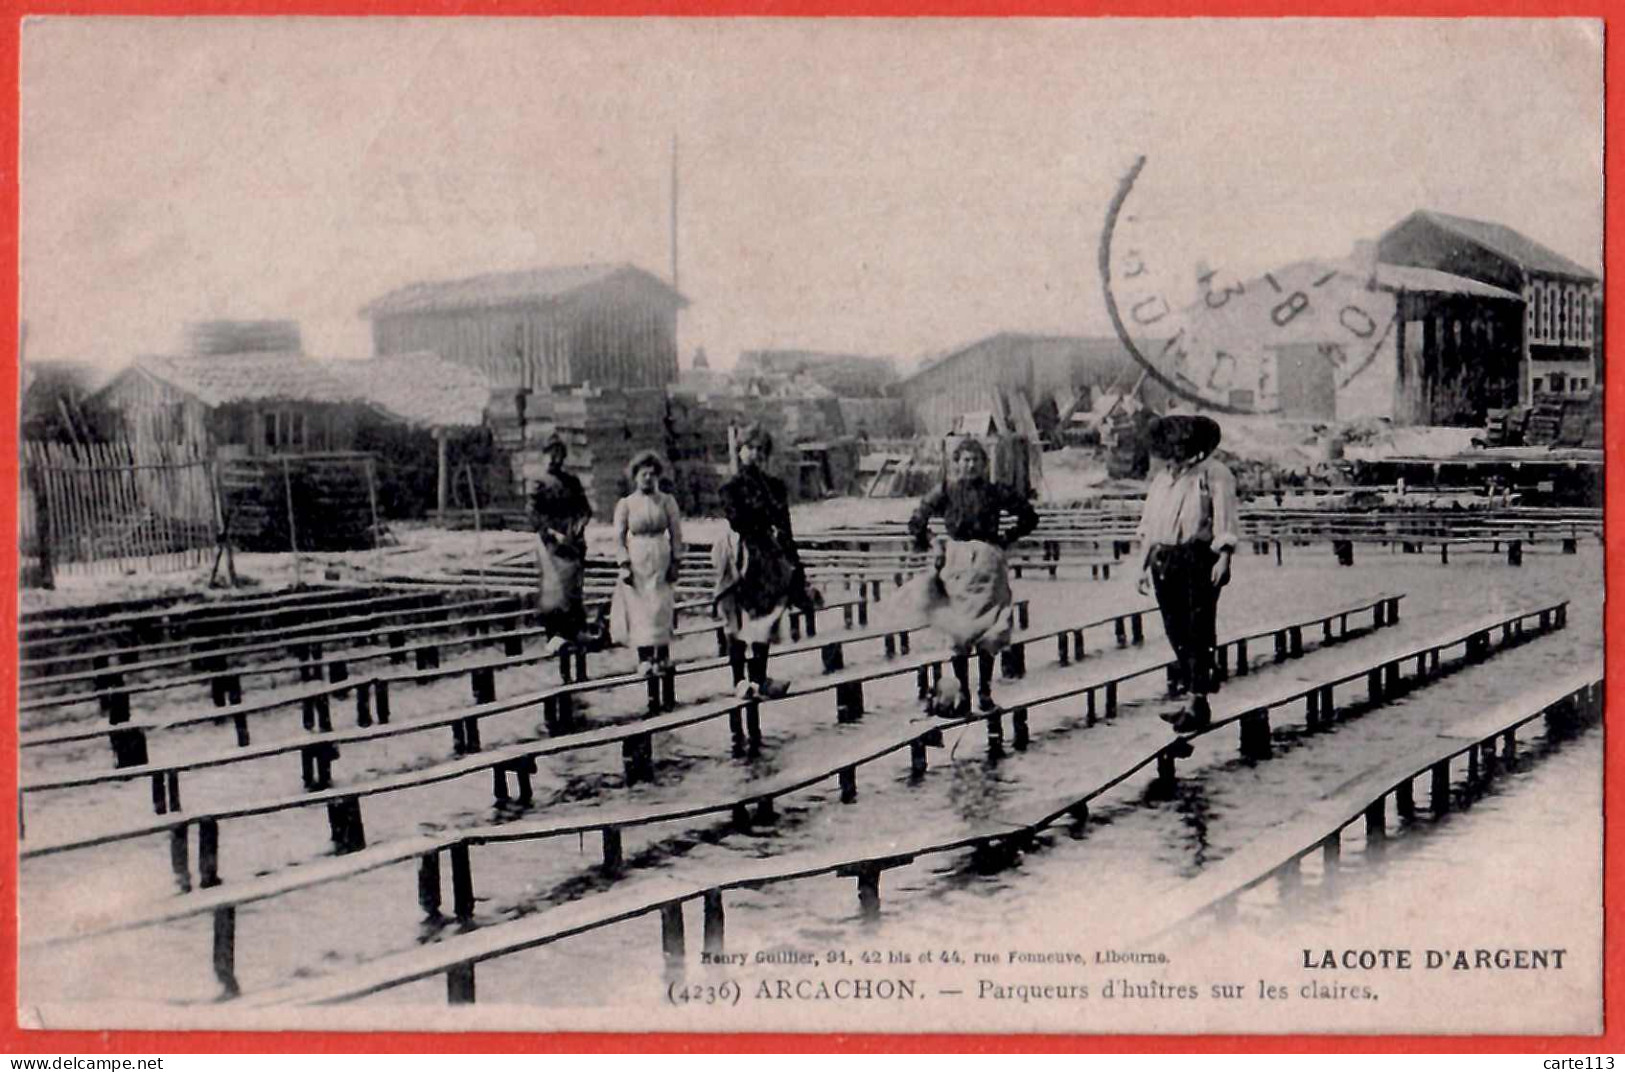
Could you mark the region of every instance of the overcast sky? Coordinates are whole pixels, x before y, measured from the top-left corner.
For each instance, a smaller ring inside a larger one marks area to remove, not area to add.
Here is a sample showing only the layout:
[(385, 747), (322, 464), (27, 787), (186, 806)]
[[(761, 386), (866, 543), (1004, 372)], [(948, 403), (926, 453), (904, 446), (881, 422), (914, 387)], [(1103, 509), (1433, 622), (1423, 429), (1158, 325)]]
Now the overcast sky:
[(188, 319), (296, 318), (312, 354), (366, 357), (371, 339), (359, 306), (402, 283), (556, 264), (623, 260), (668, 276), (670, 140), (680, 138), (680, 287), (694, 304), (681, 317), (683, 364), (698, 345), (725, 367), (742, 348), (804, 347), (917, 357), (1001, 330), (1107, 334), (1096, 261), (1102, 221), (1119, 179), (1139, 153), (1149, 158), (1136, 206), (1164, 219), (1169, 261), (1257, 272), (1305, 256), (1339, 256), (1420, 206), (1505, 223), (1593, 270), (1602, 266), (1602, 57), (1600, 24), (1569, 22), (662, 21), (51, 19), (26, 24), (22, 68), (22, 302), (30, 356), (121, 363), (136, 353), (175, 350)]

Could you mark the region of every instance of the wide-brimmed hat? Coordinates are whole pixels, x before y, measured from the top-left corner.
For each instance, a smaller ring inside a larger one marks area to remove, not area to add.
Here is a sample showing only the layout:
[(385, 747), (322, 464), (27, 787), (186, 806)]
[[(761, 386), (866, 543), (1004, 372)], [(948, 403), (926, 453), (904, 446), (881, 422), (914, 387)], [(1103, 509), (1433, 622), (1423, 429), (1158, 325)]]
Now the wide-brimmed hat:
[(1210, 417), (1198, 414), (1169, 414), (1154, 419), (1148, 431), (1149, 445), (1152, 453), (1158, 456), (1182, 460), (1206, 456), (1216, 448), (1222, 438), (1222, 431), (1218, 423)]

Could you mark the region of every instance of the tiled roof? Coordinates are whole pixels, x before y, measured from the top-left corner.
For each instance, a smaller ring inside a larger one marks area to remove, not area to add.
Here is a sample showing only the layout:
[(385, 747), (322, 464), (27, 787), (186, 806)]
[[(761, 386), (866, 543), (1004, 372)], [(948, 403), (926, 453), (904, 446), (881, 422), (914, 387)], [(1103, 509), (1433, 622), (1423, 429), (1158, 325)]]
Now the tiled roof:
[(661, 279), (630, 264), (590, 264), (487, 274), (457, 280), (416, 283), (391, 292), (363, 306), (362, 315), (371, 318), (409, 313), (453, 311), (544, 304), (615, 279), (625, 279), (665, 293), (674, 305), (682, 308), (689, 302)]
[(299, 353), (243, 353), (239, 354), (198, 356), (147, 355), (136, 358), (132, 366), (198, 399), (211, 407), (237, 402), (282, 400), (287, 401), (340, 402), (365, 401), (347, 382), (331, 374), (323, 363)]
[(1421, 210), (1416, 215), (1469, 240), (1528, 270), (1541, 271), (1576, 277), (1590, 281), (1597, 280), (1596, 274), (1512, 229), (1499, 224), (1465, 218), (1429, 210)]
[(491, 393), (485, 378), (471, 368), (444, 360), (434, 353), (423, 352), (383, 356), (365, 360), (337, 360), (323, 363), (334, 376), (348, 384), (352, 391), (409, 423), (427, 427), (479, 427)]

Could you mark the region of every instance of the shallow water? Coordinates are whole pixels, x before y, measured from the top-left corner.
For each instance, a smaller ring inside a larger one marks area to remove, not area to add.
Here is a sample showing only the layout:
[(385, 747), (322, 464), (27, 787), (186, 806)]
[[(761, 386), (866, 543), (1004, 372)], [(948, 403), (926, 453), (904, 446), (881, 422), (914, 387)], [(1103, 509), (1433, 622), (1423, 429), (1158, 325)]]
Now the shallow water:
[[(1328, 791), (1367, 766), (1405, 755), (1420, 739), (1600, 650), (1601, 554), (1534, 555), (1518, 570), (1488, 556), (1456, 555), (1451, 561), (1361, 549), (1356, 567), (1339, 570), (1319, 548), (1289, 554), (1285, 566), (1243, 553), (1220, 611), (1220, 636), (1303, 617), (1385, 591), (1406, 591), (1399, 625), (1230, 682), (1216, 707), (1272, 696), (1489, 614), (1570, 597), (1569, 626), (1311, 738), (1278, 733), (1276, 759), (1255, 765), (1234, 758), (1232, 737), (1186, 761), (1174, 800), (1147, 802), (1144, 776), (1129, 780), (1095, 808), (1087, 823), (1054, 828), (1017, 860), (995, 868), (963, 851), (930, 856), (884, 874), (879, 922), (860, 920), (853, 879), (826, 876), (726, 895), (729, 949), (818, 951), (1108, 949), (1159, 928), (1168, 895), (1278, 822), (1285, 807)], [(597, 837), (475, 847), (476, 926), (498, 924), (598, 890), (662, 877), (721, 876), (749, 861), (851, 845), (905, 845), (999, 818), (1019, 826), (1060, 787), (1070, 787), (1148, 732), (1167, 705), (1150, 677), (1124, 690), (1119, 718), (1087, 727), (1076, 702), (1032, 709), (1033, 746), (991, 761), (980, 729), (951, 730), (922, 780), (908, 778), (906, 751), (860, 768), (858, 802), (842, 805), (834, 779), (779, 800), (777, 823), (741, 835), (718, 816), (626, 831), (627, 875), (614, 884), (596, 874)], [(433, 830), (535, 816), (549, 808), (726, 797), (779, 770), (828, 765), (871, 735), (917, 714), (911, 675), (871, 690), (863, 725), (837, 726), (829, 695), (764, 708), (765, 749), (754, 761), (731, 758), (725, 720), (658, 738), (656, 783), (624, 789), (617, 749), (598, 749), (544, 760), (532, 809), (493, 808), (488, 774), (366, 800), (369, 845)], [(1417, 839), (1400, 838), (1379, 868), (1363, 868), (1354, 849), (1337, 899), (1310, 898), (1311, 915), (1247, 899), (1236, 927), (1344, 929), (1377, 902), (1405, 902), (1424, 917), (1492, 919), (1507, 906), (1480, 883), (1447, 877), (1465, 862), (1516, 861), (1551, 835), (1601, 827), (1595, 798), (1560, 789), (1601, 771), (1597, 733), (1504, 780), (1493, 795)], [(338, 969), (455, 933), (455, 926), (425, 924), (417, 904), (415, 864), (406, 863), (242, 908), (237, 915), (238, 977), (246, 993)], [(209, 965), (211, 922), (205, 917), (23, 954), (22, 1001), (212, 1002), (219, 990)], [(658, 916), (645, 916), (480, 966), (479, 998), (551, 1009), (656, 1003), (663, 985)], [(25, 864), (21, 891), (24, 937), (92, 907), (109, 914), (173, 891), (166, 844), (151, 837)], [(327, 853), (325, 813), (310, 809), (225, 823), (221, 867), (227, 882)], [(145, 782), (31, 800), (29, 832), (120, 824), (147, 813)], [(1106, 583), (1021, 581), (1037, 630), (1139, 603), (1127, 579)], [(187, 807), (298, 792), (297, 758), (293, 755), (187, 776)], [(335, 771), (343, 781), (446, 759), (450, 732), (441, 730), (347, 751)], [(1166, 648), (1153, 627), (1143, 648), (1098, 651), (1079, 666), (1057, 668), (1052, 645), (1029, 651), (1029, 683), (1073, 681), (1155, 657)], [(466, 683), (398, 690), (396, 721), (466, 702)], [(534, 711), (487, 721), (486, 747), (541, 733)], [(443, 983), (431, 981), (379, 994), (372, 1003), (444, 1002)], [(1564, 856), (1574, 872), (1537, 868), (1544, 881), (1574, 886), (1597, 863), (1583, 848)], [(498, 677), (499, 697), (541, 687), (554, 671), (520, 670)], [(641, 703), (634, 689), (593, 702), (592, 718), (631, 716)], [(183, 748), (219, 748), (231, 731), (206, 725), (174, 742)], [(816, 676), (817, 654), (776, 661), (774, 676)], [(725, 673), (681, 683), (680, 699), (726, 688)], [(690, 962), (699, 944), (698, 907), (689, 905)], [(1205, 957), (1199, 937), (1182, 936), (1179, 947)], [(27, 755), (24, 772), (62, 762)], [(1435, 888), (1455, 881), (1457, 896), (1441, 900)], [(707, 655), (708, 644), (697, 640), (681, 655)], [(278, 732), (298, 734), (295, 712)], [(1582, 896), (1570, 915), (1601, 902)]]

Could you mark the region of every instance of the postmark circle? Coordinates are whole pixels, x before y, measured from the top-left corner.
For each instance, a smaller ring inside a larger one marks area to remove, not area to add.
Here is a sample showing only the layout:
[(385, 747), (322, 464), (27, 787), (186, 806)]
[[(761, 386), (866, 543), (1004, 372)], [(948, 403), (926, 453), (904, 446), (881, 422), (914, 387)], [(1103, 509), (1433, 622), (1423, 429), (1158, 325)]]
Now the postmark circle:
[[(1201, 244), (1186, 237), (1179, 244), (1140, 226), (1148, 211), (1134, 199), (1148, 160), (1140, 155), (1122, 178), (1107, 210), (1099, 246), (1099, 269), (1107, 313), (1123, 346), (1152, 379), (1173, 394), (1202, 409), (1237, 415), (1283, 415), (1283, 394), (1302, 393), (1304, 380), (1335, 398), (1378, 382), (1367, 374), (1383, 360), (1395, 360), (1394, 342), (1399, 316), (1396, 296), (1378, 285), (1374, 264), (1305, 258), (1244, 278), (1208, 266), (1209, 250), (1195, 256), (1174, 246)], [(1183, 296), (1186, 281), (1194, 285), (1194, 294)], [(1284, 389), (1282, 372), (1292, 372)]]

